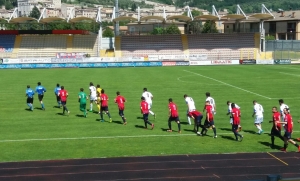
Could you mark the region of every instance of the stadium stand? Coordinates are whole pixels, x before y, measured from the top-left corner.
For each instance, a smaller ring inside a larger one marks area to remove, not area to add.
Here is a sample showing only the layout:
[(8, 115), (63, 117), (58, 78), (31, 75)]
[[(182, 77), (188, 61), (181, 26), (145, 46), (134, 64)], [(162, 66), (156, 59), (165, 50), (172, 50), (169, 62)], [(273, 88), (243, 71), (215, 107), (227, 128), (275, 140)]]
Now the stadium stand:
[(180, 55), (184, 54), (183, 49), (182, 40), (180, 35), (152, 35), (148, 36), (122, 36), (121, 39), (121, 45), (122, 57), (129, 57), (141, 55)]
[(255, 44), (254, 33), (247, 33), (227, 34), (221, 33), (223, 34), (206, 34), (188, 35), (188, 45), (190, 54), (204, 54), (208, 55), (208, 59), (224, 58), (239, 59), (245, 59), (243, 58), (252, 59), (255, 57)]
[(79, 52), (90, 54), (92, 56), (97, 56), (98, 44), (98, 40), (97, 42), (98, 36), (96, 35), (74, 35), (73, 38), (73, 43), (72, 52), (76, 52), (81, 53)]
[(15, 40), (16, 36), (14, 35), (0, 35), (0, 57), (3, 58), (7, 58), (11, 57), (12, 53), (13, 53)]

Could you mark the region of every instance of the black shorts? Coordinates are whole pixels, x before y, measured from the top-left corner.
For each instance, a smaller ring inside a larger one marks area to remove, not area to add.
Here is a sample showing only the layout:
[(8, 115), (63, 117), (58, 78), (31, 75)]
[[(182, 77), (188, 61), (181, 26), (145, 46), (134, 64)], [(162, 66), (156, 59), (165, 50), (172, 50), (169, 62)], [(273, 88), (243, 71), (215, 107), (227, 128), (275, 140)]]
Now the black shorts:
[(119, 109), (119, 115), (122, 116), (124, 115), (124, 109)]
[(67, 104), (67, 101), (61, 101), (61, 103), (63, 106)]
[(208, 121), (206, 118), (204, 125), (207, 127), (213, 126), (214, 125), (214, 121), (212, 120), (213, 121)]
[(33, 104), (33, 100), (35, 99), (31, 98), (28, 97), (27, 99), (27, 103)]
[(58, 101), (62, 101), (61, 100), (60, 96), (56, 96), (56, 100)]
[(281, 130), (278, 130), (273, 127), (271, 131), (271, 136), (281, 136)]
[(204, 116), (200, 115), (195, 118), (195, 122), (198, 124), (201, 124), (201, 122), (203, 118), (203, 117)]
[(291, 139), (292, 138), (292, 134), (289, 132), (285, 132), (284, 137), (288, 138), (286, 139)]
[(239, 125), (233, 124), (232, 125), (232, 131), (235, 132), (238, 130)]
[(108, 111), (108, 106), (101, 106), (100, 110), (101, 112), (104, 111)]
[(177, 121), (175, 122), (179, 121), (179, 117), (177, 116), (178, 117), (174, 117), (170, 116), (168, 121)]
[(143, 114), (143, 118), (145, 122), (146, 120), (147, 122), (148, 118), (149, 113), (145, 113), (147, 114)]
[(39, 101), (42, 101), (44, 96), (44, 95), (39, 94), (38, 97)]

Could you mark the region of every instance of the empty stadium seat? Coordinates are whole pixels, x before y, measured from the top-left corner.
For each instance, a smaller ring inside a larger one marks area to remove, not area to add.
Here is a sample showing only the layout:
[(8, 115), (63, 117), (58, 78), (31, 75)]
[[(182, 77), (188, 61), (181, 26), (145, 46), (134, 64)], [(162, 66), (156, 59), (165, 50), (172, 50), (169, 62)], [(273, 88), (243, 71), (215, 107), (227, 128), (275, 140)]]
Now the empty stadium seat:
[(11, 57), (11, 55), (13, 51), (14, 48), (15, 38), (17, 36), (13, 35), (0, 35), (0, 57), (3, 58), (7, 58)]
[(74, 35), (73, 39), (73, 43), (72, 52), (85, 53), (89, 54), (92, 56), (97, 56), (98, 46), (98, 36), (96, 35)]

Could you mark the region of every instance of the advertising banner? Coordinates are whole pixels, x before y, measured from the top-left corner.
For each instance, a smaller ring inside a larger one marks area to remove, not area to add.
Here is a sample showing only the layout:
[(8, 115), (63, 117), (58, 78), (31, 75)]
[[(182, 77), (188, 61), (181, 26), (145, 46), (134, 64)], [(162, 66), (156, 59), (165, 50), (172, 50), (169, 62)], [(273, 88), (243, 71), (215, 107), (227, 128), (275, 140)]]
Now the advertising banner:
[(162, 66), (176, 66), (176, 62), (162, 62)]
[(158, 61), (159, 60), (159, 56), (157, 55), (148, 55), (148, 61)]
[(245, 59), (238, 61), (241, 63), (239, 64), (247, 65), (251, 65), (252, 63), (252, 65), (255, 64), (256, 64), (256, 60), (254, 59)]
[(56, 58), (60, 58), (64, 59), (71, 58), (71, 59), (84, 58), (87, 53), (57, 53), (56, 56)]
[(191, 61), (189, 62), (191, 66), (194, 65), (237, 65), (239, 64), (239, 60), (214, 60), (210, 61)]
[(291, 64), (291, 59), (275, 59), (274, 62), (274, 64)]
[(91, 57), (87, 58), (65, 58), (67, 59), (59, 58), (29, 58), (13, 59), (7, 58), (3, 59), (3, 64), (35, 64), (54, 63), (87, 63), (106, 62), (115, 62), (116, 59), (113, 57)]
[(207, 60), (208, 59), (207, 55), (203, 54), (190, 54), (189, 56), (189, 60), (192, 61), (200, 61)]
[(178, 61), (177, 63), (176, 61), (176, 66), (189, 66), (190, 65), (189, 61)]
[(188, 60), (188, 55), (160, 55), (158, 56), (159, 60), (164, 61), (173, 61), (180, 60), (180, 61), (184, 60)]
[(270, 64), (274, 64), (274, 60), (256, 60), (256, 64), (260, 64), (265, 65)]

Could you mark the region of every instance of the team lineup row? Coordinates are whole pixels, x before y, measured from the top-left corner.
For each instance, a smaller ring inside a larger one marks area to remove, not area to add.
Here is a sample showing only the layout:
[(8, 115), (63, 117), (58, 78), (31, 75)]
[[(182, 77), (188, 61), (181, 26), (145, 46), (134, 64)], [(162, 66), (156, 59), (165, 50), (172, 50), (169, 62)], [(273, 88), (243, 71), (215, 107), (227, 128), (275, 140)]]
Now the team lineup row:
[[(188, 108), (187, 111), (187, 118), (190, 125), (192, 124), (190, 119), (194, 119), (194, 131), (199, 135), (206, 135), (208, 128), (212, 128), (214, 134), (214, 138), (217, 138), (216, 128), (214, 122), (214, 116), (216, 113), (216, 105), (215, 100), (211, 97), (209, 92), (206, 92), (206, 98), (203, 110), (204, 115), (199, 111), (196, 110), (194, 99), (185, 94), (184, 98)], [(296, 146), (300, 153), (300, 146), (293, 140), (291, 136), (293, 129), (293, 123), (289, 108), (282, 99), (279, 100), (280, 108), (280, 112), (278, 112), (276, 107), (272, 107), (273, 117), (273, 126), (271, 132), (271, 146), (274, 147), (274, 143), (275, 137), (278, 137), (284, 141), (284, 146), (281, 151), (285, 151), (289, 142)], [(103, 113), (107, 114), (109, 118), (109, 122), (113, 122), (108, 109), (108, 97), (105, 93), (104, 89), (101, 89), (99, 83), (95, 88), (94, 83), (90, 82), (89, 90), (90, 106), (89, 112), (93, 112), (93, 104), (97, 104), (98, 112), (102, 122), (104, 122)], [(240, 108), (237, 104), (227, 101), (228, 109), (227, 115), (230, 115), (230, 122), (236, 141), (242, 141), (244, 136), (238, 133), (242, 130), (240, 118), (241, 116)], [(144, 87), (141, 99), (140, 107), (146, 129), (149, 124), (153, 130), (154, 124), (150, 122), (148, 118), (149, 114), (153, 115), (156, 119), (156, 114), (151, 111), (153, 95)], [(26, 91), (27, 104), (32, 112), (33, 110), (33, 98), (36, 92), (38, 94), (38, 98), (41, 104), (43, 110), (45, 110), (43, 99), (46, 89), (38, 82), (35, 91), (32, 90), (28, 84)], [(67, 101), (68, 93), (63, 86), (57, 85), (54, 90), (58, 106), (63, 108), (63, 113), (71, 114), (67, 107)], [(181, 128), (177, 106), (173, 101), (171, 97), (169, 100), (169, 116), (168, 125), (169, 127), (168, 132), (173, 132), (171, 122), (174, 121), (178, 124), (178, 132), (181, 133)], [(257, 128), (259, 134), (263, 133), (262, 125), (264, 108), (257, 101), (253, 101), (254, 108), (253, 117), (255, 117), (254, 124)], [(119, 113), (125, 126), (127, 124), (124, 112), (126, 99), (118, 91), (114, 102), (118, 105)], [(81, 110), (86, 118), (87, 116), (87, 111), (86, 107), (88, 96), (84, 93), (84, 89), (80, 87), (80, 91), (78, 94), (78, 99), (80, 106), (80, 112)], [(285, 131), (284, 136), (281, 135), (281, 125), (283, 125)], [(202, 126), (202, 121), (205, 114), (205, 120)], [(199, 128), (202, 128), (201, 132), (199, 132)]]

